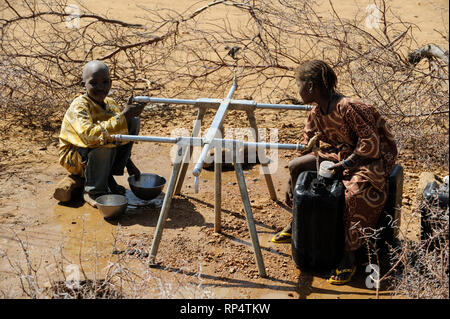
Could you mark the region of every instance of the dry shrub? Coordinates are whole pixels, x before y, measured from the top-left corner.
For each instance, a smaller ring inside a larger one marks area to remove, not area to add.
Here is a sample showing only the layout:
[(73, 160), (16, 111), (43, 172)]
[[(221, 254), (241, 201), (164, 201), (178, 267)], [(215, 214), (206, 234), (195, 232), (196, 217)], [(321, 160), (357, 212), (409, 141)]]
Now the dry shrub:
[(431, 232), (419, 241), (415, 241), (407, 240), (401, 241), (399, 246), (393, 249), (391, 260), (393, 267), (392, 275), (389, 276), (395, 296), (403, 296), (409, 298), (419, 298), (428, 299), (432, 298), (445, 299), (449, 299), (449, 210), (440, 208), (435, 205), (427, 205), (426, 209), (429, 213), (428, 218), (433, 220)]
[[(188, 263), (174, 271), (163, 267), (159, 268), (150, 267), (150, 260), (145, 250), (150, 246), (146, 239), (130, 241), (122, 232), (122, 228), (118, 227), (113, 234), (114, 240), (111, 246), (111, 251), (106, 253), (96, 246), (96, 242), (92, 247), (85, 248), (84, 237), (80, 237), (80, 245), (77, 260), (70, 259), (66, 255), (66, 248), (61, 244), (50, 257), (45, 257), (42, 253), (38, 253), (32, 243), (10, 229), (11, 237), (18, 245), (22, 256), (11, 256), (6, 252), (0, 251), (0, 258), (4, 258), (10, 264), (10, 270), (4, 273), (4, 278), (12, 278), (16, 280), (23, 296), (11, 295), (8, 291), (0, 290), (0, 294), (5, 298), (12, 298), (25, 297), (33, 299), (139, 299), (147, 298), (176, 299), (199, 299), (212, 298), (214, 294), (203, 285), (201, 263), (196, 270), (194, 264)], [(54, 259), (49, 263), (43, 263), (44, 258)], [(174, 274), (170, 279), (168, 273)]]
[[(84, 63), (92, 59), (104, 60), (110, 67), (113, 81), (113, 96), (123, 101), (133, 93), (174, 97), (179, 95), (196, 97), (222, 95), (231, 83), (233, 71), (238, 72), (239, 94), (258, 100), (277, 102), (296, 100), (295, 86), (292, 69), (306, 59), (317, 58), (326, 60), (337, 70), (340, 80), (340, 89), (344, 94), (359, 97), (372, 104), (386, 117), (394, 130), (400, 149), (412, 149), (418, 161), (448, 163), (448, 64), (431, 56), (421, 62), (409, 63), (408, 54), (419, 47), (414, 36), (419, 28), (397, 16), (390, 10), (388, 1), (376, 1), (379, 19), (378, 28), (367, 29), (366, 25), (367, 13), (359, 11), (353, 19), (342, 19), (329, 2), (333, 13), (327, 18), (322, 16), (315, 1), (281, 0), (274, 2), (265, 0), (244, 2), (229, 0), (214, 1), (196, 9), (191, 8), (182, 14), (169, 9), (155, 10), (141, 6), (136, 24), (112, 19), (81, 7), (78, 18), (79, 28), (69, 27), (75, 23), (65, 0), (49, 1), (25, 0), (16, 4), (6, 0), (2, 7), (0, 53), (1, 94), (0, 113), (13, 125), (28, 125), (56, 131), (62, 114), (80, 88), (79, 74)], [(231, 21), (225, 13), (221, 20), (211, 13), (215, 10), (223, 10), (238, 17), (236, 22)], [(442, 41), (448, 46), (448, 29), (444, 27), (441, 33)], [(236, 54), (228, 55), (228, 51), (232, 46), (241, 48)], [(289, 134), (281, 137), (281, 142), (288, 142), (293, 138)]]
[[(420, 207), (414, 210), (406, 225), (398, 226), (398, 221), (394, 221), (382, 227), (374, 229), (370, 228), (360, 229), (360, 235), (365, 241), (364, 247), (367, 265), (377, 265), (374, 269), (374, 278), (379, 280), (376, 289), (377, 297), (380, 288), (388, 289), (393, 297), (425, 299), (449, 299), (449, 208), (438, 205), (437, 201), (429, 201), (422, 200)], [(413, 219), (422, 220), (421, 235), (419, 239), (412, 239), (405, 235), (414, 225)], [(392, 229), (398, 234), (397, 239), (392, 243), (385, 243), (383, 233)]]
[[(417, 160), (448, 163), (448, 92), (448, 63), (431, 56), (419, 63), (411, 63), (407, 55), (420, 46), (415, 40), (414, 34), (418, 29), (414, 24), (404, 21), (390, 10), (387, 1), (376, 1), (380, 18), (378, 29), (368, 29), (365, 25), (366, 13), (357, 15), (351, 20), (342, 19), (333, 8), (332, 17), (325, 18), (319, 14), (314, 1), (262, 1), (249, 2), (227, 1), (227, 3), (247, 14), (248, 22), (244, 27), (237, 29), (228, 22), (221, 30), (196, 30), (198, 54), (198, 59), (191, 59), (191, 65), (204, 66), (205, 70), (200, 75), (207, 83), (225, 84), (226, 79), (220, 79), (220, 69), (230, 68), (230, 63), (225, 59), (218, 59), (222, 53), (217, 49), (211, 57), (211, 51), (228, 43), (241, 47), (235, 64), (237, 68), (241, 85), (240, 90), (255, 98), (268, 99), (276, 102), (296, 99), (292, 68), (306, 59), (322, 59), (329, 62), (337, 71), (340, 82), (340, 89), (344, 94), (358, 97), (373, 105), (387, 118), (395, 133), (400, 149), (413, 149)], [(442, 41), (448, 46), (448, 30), (443, 25)]]
[[(166, 33), (160, 36), (155, 36), (151, 29), (142, 30), (142, 25), (130, 24), (89, 13), (85, 8), (79, 17), (80, 27), (73, 27), (75, 22), (66, 11), (68, 6), (66, 1), (38, 1), (26, 0), (18, 3), (11, 3), (7, 1), (1, 5), (3, 16), (1, 20), (0, 62), (1, 112), (2, 116), (15, 120), (10, 122), (14, 125), (57, 129), (59, 124), (51, 125), (60, 122), (64, 111), (76, 95), (81, 91), (80, 74), (83, 64), (92, 59), (105, 60), (110, 67), (113, 81), (117, 83), (114, 87), (115, 95), (120, 98), (128, 94), (140, 82), (138, 78), (150, 69), (161, 66), (156, 60), (163, 58), (157, 53), (166, 54), (153, 48), (152, 44), (159, 42), (169, 43), (172, 30), (166, 29)], [(146, 53), (141, 51), (141, 47), (147, 47)]]

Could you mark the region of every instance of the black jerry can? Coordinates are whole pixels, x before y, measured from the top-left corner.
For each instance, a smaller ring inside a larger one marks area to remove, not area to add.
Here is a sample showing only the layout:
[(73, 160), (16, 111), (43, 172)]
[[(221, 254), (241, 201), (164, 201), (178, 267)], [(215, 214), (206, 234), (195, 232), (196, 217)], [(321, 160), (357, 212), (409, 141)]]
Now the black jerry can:
[(343, 212), (345, 205), (345, 199), (344, 195), (345, 187), (340, 180), (325, 179), (321, 177), (317, 178), (317, 172), (313, 171), (305, 171), (300, 174), (297, 180), (294, 190), (294, 197), (292, 231), (292, 257), (295, 264), (299, 269), (306, 270), (332, 269), (336, 266), (342, 256), (344, 245)]

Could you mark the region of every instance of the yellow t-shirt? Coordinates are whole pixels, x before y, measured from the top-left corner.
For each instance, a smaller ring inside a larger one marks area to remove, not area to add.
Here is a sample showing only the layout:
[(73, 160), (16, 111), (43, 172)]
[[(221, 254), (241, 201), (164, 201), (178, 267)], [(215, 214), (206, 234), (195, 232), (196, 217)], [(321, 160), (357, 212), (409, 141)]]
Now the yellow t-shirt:
[(128, 134), (128, 128), (125, 116), (120, 114), (120, 110), (113, 99), (107, 97), (104, 101), (106, 105), (105, 109), (85, 95), (79, 95), (71, 104), (66, 112), (63, 120), (59, 137), (59, 162), (64, 167), (72, 174), (84, 176), (84, 166), (80, 155), (77, 151), (78, 147), (88, 148), (105, 147), (115, 147), (119, 145), (128, 143), (109, 143), (104, 140), (104, 129), (109, 135), (118, 134)]

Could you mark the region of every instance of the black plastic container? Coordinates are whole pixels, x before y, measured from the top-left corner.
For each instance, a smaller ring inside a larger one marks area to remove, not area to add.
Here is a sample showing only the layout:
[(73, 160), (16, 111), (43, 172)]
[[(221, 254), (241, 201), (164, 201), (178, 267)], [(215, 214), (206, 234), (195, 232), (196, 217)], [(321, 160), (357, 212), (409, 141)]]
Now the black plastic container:
[[(434, 181), (427, 184), (423, 194), (421, 206), (421, 240), (426, 240), (430, 238), (433, 234), (433, 228), (438, 227), (439, 219), (443, 218), (443, 213), (448, 215), (449, 199), (449, 193), (448, 188), (445, 188), (444, 185), (440, 186), (436, 181)], [(438, 239), (431, 244), (430, 248), (434, 247)]]
[(340, 180), (330, 180), (321, 177), (317, 178), (317, 172), (313, 171), (307, 171), (301, 173), (298, 178), (294, 191), (294, 200), (292, 230), (292, 257), (294, 262), (297, 267), (303, 270), (309, 270), (330, 269), (335, 267), (342, 255), (344, 244), (343, 219), (344, 200), (344, 186)]

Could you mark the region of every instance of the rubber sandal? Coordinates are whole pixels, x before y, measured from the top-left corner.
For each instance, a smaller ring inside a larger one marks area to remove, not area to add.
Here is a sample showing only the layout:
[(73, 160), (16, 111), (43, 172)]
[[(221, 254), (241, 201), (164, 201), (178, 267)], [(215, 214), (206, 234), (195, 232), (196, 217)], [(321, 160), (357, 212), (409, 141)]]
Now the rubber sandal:
[(291, 239), (292, 235), (291, 233), (286, 233), (288, 232), (281, 231), (272, 237), (271, 242), (276, 243), (291, 243)]
[[(328, 280), (330, 284), (338, 285), (342, 285), (348, 283), (352, 278), (356, 271), (356, 266), (353, 266), (353, 268), (338, 270), (340, 269), (337, 269), (333, 272)], [(338, 279), (338, 277), (343, 277), (342, 279)]]

